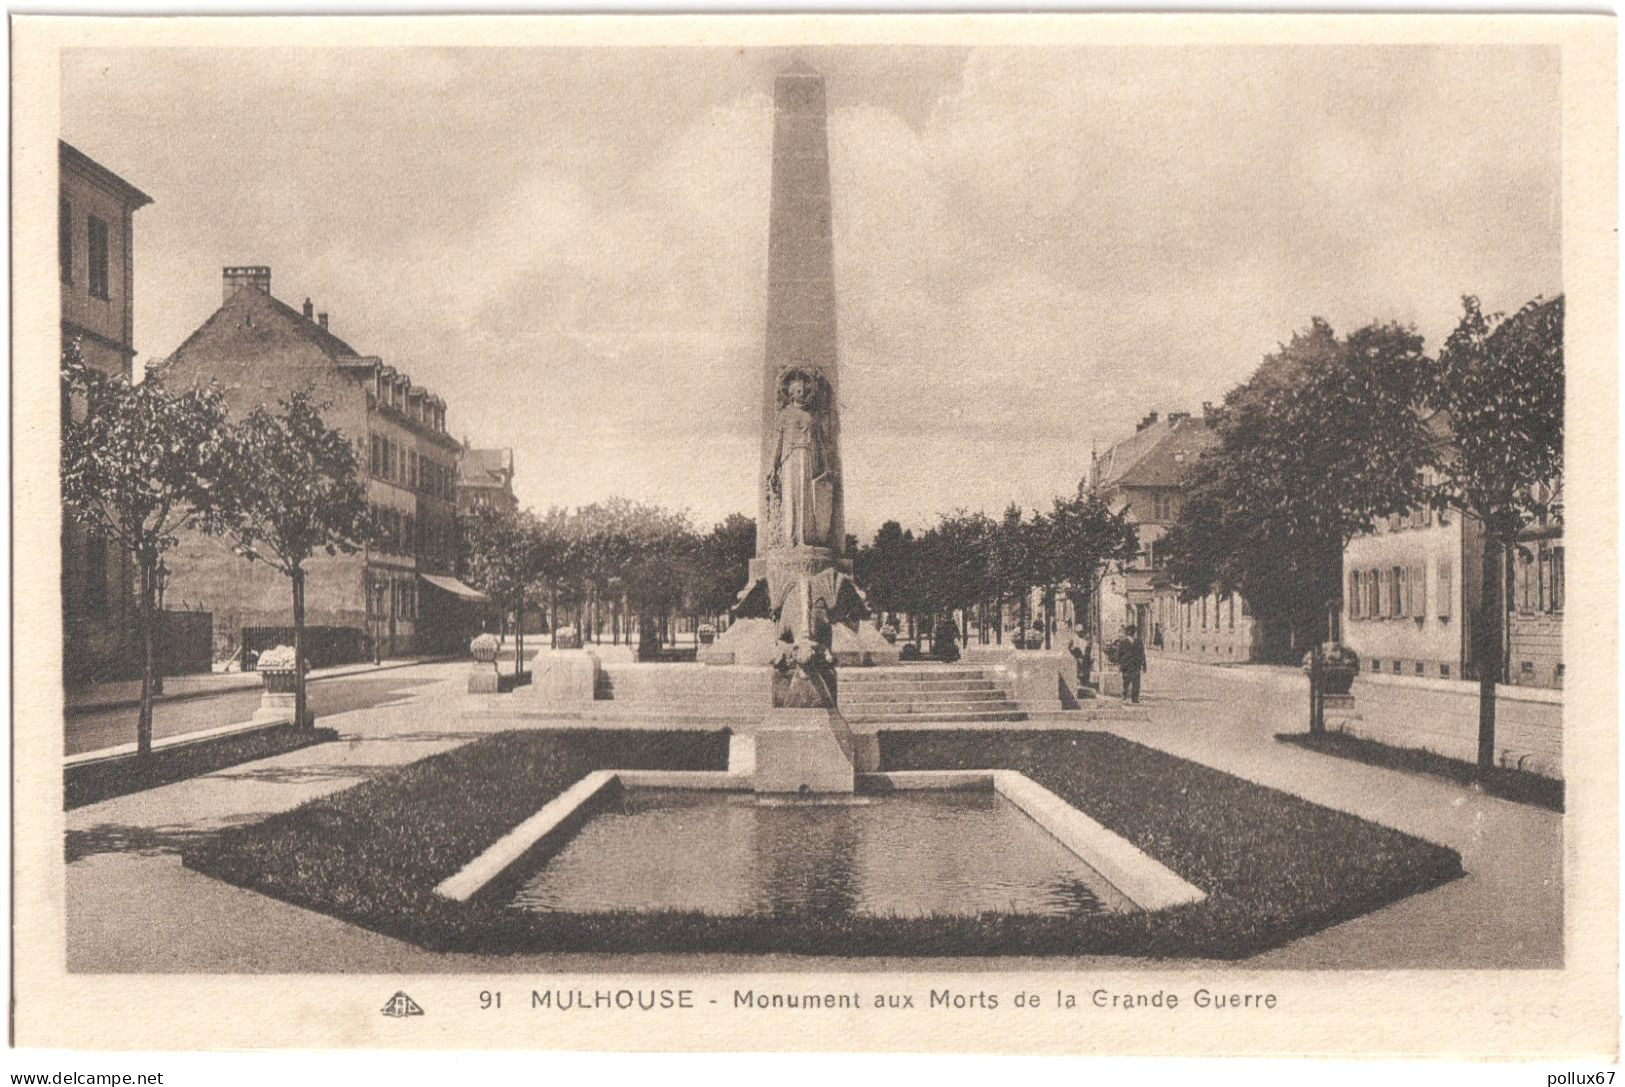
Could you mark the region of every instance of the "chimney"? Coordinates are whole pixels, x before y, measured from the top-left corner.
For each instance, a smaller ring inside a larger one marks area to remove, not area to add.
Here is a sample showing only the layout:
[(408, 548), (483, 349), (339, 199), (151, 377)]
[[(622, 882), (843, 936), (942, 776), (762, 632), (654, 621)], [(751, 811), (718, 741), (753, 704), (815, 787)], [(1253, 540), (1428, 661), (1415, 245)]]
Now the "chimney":
[(271, 269), (267, 266), (229, 266), (223, 268), (223, 301), (229, 301), (238, 290), (247, 287), (256, 289), (268, 295), (271, 291)]
[(327, 312), (321, 312), (318, 316), (318, 322), (321, 328), (326, 329), (328, 328), (328, 320), (329, 316)]
[(1170, 412), (1168, 416), (1168, 422), (1172, 425), (1191, 418), (1191, 413), (1187, 411)]
[(304, 300), (303, 307), (303, 316), (308, 320), (313, 319), (314, 310), (312, 301), (308, 297)]
[(1140, 421), (1135, 430), (1139, 432), (1153, 425), (1158, 421), (1159, 415), (1158, 411), (1151, 411)]

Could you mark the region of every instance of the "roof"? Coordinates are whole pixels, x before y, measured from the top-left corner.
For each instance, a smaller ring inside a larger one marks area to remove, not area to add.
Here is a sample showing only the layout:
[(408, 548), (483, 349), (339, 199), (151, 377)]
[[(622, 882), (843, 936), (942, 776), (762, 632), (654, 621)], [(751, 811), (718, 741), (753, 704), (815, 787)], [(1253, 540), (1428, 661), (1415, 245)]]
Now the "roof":
[(59, 163), (61, 168), (74, 170), (115, 193), (133, 208), (138, 208), (154, 202), (152, 198), (107, 168), (66, 142), (59, 139)]
[(279, 327), (286, 335), (309, 342), (329, 358), (336, 360), (352, 360), (360, 358), (357, 351), (341, 339), (268, 293), (252, 287), (243, 287), (236, 291), (165, 360), (166, 365), (183, 357), (191, 346), (220, 322), (234, 318), (246, 310), (273, 318), (265, 327)]
[(513, 474), (513, 448), (490, 448), (486, 449), (465, 447), (458, 461), (458, 483), (465, 485), (506, 487)]
[(1170, 421), (1160, 419), (1113, 446), (1098, 458), (1096, 465), (1095, 488), (1101, 490), (1122, 487), (1176, 487), (1184, 484), (1201, 454), (1218, 443), (1218, 433), (1200, 417), (1186, 416)]

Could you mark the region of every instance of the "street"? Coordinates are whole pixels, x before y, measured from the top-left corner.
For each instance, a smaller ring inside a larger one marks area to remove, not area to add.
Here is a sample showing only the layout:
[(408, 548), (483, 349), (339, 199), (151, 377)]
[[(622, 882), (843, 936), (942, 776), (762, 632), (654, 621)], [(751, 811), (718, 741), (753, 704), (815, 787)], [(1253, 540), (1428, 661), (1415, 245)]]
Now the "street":
[[(307, 688), (311, 711), (319, 718), (406, 700), (413, 689), (435, 681), (416, 668), (373, 675), (345, 676), (313, 680)], [(258, 687), (223, 692), (217, 695), (157, 703), (154, 708), (153, 736), (155, 740), (247, 721), (259, 707), (261, 691)], [(131, 707), (75, 715), (66, 721), (66, 756), (80, 754), (134, 741), (139, 710)]]

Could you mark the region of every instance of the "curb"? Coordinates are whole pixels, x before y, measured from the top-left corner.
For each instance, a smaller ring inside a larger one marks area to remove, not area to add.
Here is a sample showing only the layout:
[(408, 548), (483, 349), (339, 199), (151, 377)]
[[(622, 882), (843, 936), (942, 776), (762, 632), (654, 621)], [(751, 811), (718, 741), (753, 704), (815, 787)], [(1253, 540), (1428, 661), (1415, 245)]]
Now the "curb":
[[(430, 657), (392, 664), (349, 668), (345, 671), (331, 672), (321, 675), (307, 675), (306, 682), (312, 683), (330, 679), (345, 678), (418, 666), (460, 660), (460, 656)], [(244, 683), (225, 687), (161, 695), (154, 699), (154, 706), (261, 689), (262, 684)], [(134, 698), (101, 703), (76, 705), (65, 707), (65, 719), (97, 713), (123, 709), (140, 708), (140, 698)]]

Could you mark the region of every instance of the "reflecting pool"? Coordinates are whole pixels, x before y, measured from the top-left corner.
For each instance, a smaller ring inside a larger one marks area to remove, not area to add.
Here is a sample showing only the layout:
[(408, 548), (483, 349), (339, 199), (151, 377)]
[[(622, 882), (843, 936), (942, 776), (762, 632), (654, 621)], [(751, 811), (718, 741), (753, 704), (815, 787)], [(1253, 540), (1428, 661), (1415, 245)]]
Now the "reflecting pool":
[(721, 915), (782, 914), (917, 916), (936, 914), (973, 915), (989, 911), (1046, 914), (1078, 914), (1130, 908), (1126, 900), (1088, 865), (1007, 800), (990, 791), (909, 791), (877, 796), (778, 799), (700, 790), (632, 789), (589, 819), (575, 835), (523, 883), (512, 904), (535, 911), (687, 910)]

